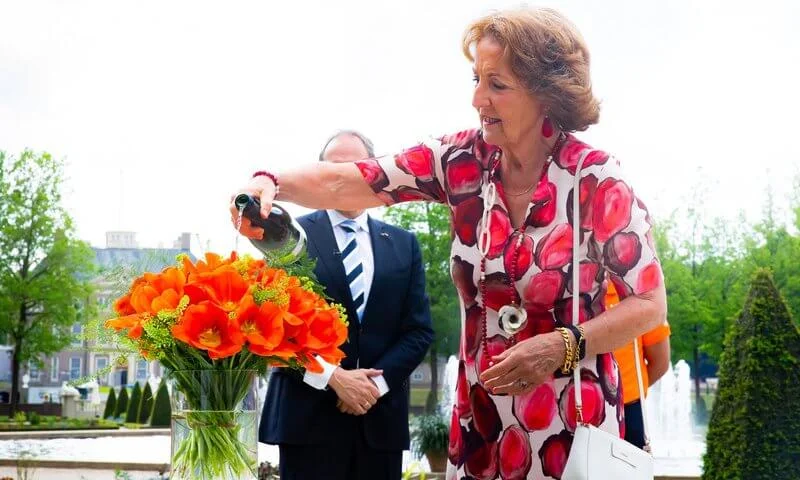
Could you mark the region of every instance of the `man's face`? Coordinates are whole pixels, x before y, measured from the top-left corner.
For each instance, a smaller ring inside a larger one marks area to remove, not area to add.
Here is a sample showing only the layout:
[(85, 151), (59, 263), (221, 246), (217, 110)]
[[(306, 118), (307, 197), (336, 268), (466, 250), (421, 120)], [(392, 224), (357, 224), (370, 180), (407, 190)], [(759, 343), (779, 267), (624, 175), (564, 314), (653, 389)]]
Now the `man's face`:
[(366, 147), (358, 137), (348, 134), (344, 134), (333, 139), (326, 148), (323, 154), (323, 160), (335, 163), (345, 163), (365, 159), (369, 157)]

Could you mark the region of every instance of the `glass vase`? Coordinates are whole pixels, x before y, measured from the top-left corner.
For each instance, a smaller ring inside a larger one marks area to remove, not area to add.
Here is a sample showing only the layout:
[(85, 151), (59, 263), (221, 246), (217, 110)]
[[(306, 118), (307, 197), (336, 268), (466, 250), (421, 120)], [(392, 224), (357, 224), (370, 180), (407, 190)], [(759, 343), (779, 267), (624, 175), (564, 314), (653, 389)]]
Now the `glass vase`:
[(172, 408), (171, 429), (171, 479), (223, 480), (243, 480), (256, 479), (258, 463), (257, 452), (257, 372), (253, 370), (177, 370), (169, 373)]

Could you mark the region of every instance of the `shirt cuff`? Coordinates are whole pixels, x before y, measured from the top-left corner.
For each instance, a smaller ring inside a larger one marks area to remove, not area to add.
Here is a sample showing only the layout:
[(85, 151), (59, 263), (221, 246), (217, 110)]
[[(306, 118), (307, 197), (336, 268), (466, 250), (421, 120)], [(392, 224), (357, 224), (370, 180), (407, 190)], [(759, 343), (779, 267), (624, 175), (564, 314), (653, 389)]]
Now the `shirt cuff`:
[(379, 391), (379, 396), (381, 397), (385, 395), (385, 394), (389, 392), (389, 387), (383, 375), (380, 375), (376, 377), (372, 377), (372, 379)]
[(320, 390), (326, 389), (329, 381), (334, 371), (337, 367), (336, 365), (328, 363), (319, 356), (316, 356), (316, 360), (323, 366), (323, 372), (319, 373), (316, 373), (306, 370), (303, 379), (304, 382), (314, 388)]

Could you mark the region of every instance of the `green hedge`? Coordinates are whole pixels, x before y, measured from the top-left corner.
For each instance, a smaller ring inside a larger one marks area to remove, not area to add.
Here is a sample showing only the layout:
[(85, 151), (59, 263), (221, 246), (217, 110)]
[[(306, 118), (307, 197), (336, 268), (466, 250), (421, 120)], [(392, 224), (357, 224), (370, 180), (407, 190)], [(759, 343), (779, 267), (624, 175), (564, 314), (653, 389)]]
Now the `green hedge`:
[(137, 423), (139, 415), (139, 410), (141, 406), (141, 402), (142, 392), (138, 382), (136, 382), (132, 391), (127, 410), (125, 418), (125, 423)]
[(143, 390), (142, 397), (141, 406), (139, 410), (138, 423), (143, 424), (148, 424), (152, 412), (153, 406), (153, 394), (149, 382), (145, 382), (145, 386)]
[(127, 410), (129, 397), (126, 386), (122, 386), (120, 391), (114, 413), (114, 418), (120, 418), (127, 414)]
[(108, 395), (103, 415), (103, 419), (113, 418), (116, 407), (117, 400), (116, 396), (115, 389), (111, 388)]
[(800, 332), (793, 323), (787, 306), (777, 289), (769, 271), (761, 269), (754, 274), (749, 294), (739, 318), (731, 326), (727, 334), (720, 364), (719, 390), (710, 419), (703, 475), (703, 480), (784, 480), (797, 479), (800, 462)]
[(157, 391), (155, 398), (152, 416), (150, 423), (151, 426), (156, 427), (169, 427), (171, 420), (171, 407), (169, 395), (166, 383), (163, 379)]

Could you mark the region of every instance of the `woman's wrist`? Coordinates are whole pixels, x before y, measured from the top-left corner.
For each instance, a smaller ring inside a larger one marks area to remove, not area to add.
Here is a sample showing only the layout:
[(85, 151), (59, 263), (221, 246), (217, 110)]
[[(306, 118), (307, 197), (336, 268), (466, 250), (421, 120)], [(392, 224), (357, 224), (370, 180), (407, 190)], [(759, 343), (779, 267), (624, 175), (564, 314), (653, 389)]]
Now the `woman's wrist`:
[(559, 339), (560, 352), (559, 357), (561, 360), (559, 369), (564, 375), (569, 374), (578, 363), (578, 358), (577, 345), (573, 336), (568, 328), (562, 327), (558, 327), (554, 333)]
[(584, 359), (586, 355), (586, 340), (585, 331), (583, 325), (567, 325), (566, 327), (571, 333), (574, 340), (573, 344), (576, 350), (577, 360), (579, 361)]
[(271, 181), (273, 185), (274, 189), (274, 197), (277, 197), (280, 191), (280, 184), (277, 175), (267, 171), (260, 170), (253, 173), (252, 177), (253, 179), (261, 177), (265, 177)]

